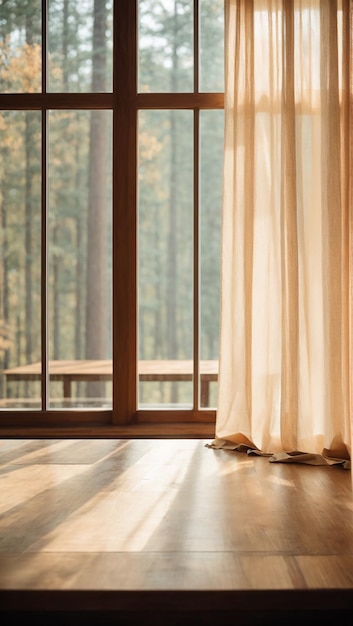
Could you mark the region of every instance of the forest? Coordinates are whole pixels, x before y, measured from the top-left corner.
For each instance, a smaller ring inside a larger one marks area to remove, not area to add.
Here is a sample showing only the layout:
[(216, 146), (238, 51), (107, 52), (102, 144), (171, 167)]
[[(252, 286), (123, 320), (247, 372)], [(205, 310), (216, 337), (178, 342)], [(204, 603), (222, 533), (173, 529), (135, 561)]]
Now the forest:
[[(49, 360), (72, 359), (110, 359), (112, 355), (112, 284), (117, 278), (112, 275), (112, 110), (49, 110), (47, 116), (47, 172), (42, 172), (41, 140), (42, 126), (41, 112), (33, 110), (0, 110), (0, 371), (41, 360), (42, 235), (42, 179), (47, 176), (47, 287)], [(139, 110), (138, 125), (138, 343), (139, 359), (193, 359), (193, 348), (194, 114), (192, 110), (157, 110)], [(103, 93), (112, 91), (113, 55), (113, 0), (48, 0), (48, 28), (47, 91), (57, 93)], [(200, 110), (199, 156), (200, 308), (200, 359), (218, 359), (219, 322), (219, 273), (223, 140), (223, 110)], [(138, 4), (138, 92), (193, 92), (193, 0), (140, 0)], [(42, 88), (42, 24), (40, 0), (2, 0), (0, 11), (0, 93), (40, 93)], [(223, 0), (200, 0), (199, 58), (201, 92), (223, 92)], [(140, 404), (144, 406), (167, 405), (188, 405), (192, 403), (192, 384), (140, 383)], [(0, 407), (6, 396), (18, 401), (11, 406), (40, 407), (40, 381), (14, 382), (5, 386), (4, 377), (0, 375)], [(72, 407), (99, 396), (101, 406), (110, 406), (111, 384), (75, 382)], [(50, 406), (62, 406), (60, 384), (53, 382), (50, 388)]]

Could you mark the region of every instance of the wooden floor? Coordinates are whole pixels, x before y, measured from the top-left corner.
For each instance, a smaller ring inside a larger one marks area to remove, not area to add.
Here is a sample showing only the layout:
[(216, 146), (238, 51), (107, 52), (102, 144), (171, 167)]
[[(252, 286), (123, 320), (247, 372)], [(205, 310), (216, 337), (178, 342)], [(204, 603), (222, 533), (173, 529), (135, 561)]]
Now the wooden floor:
[(0, 440), (0, 624), (29, 623), (30, 615), (39, 624), (218, 624), (276, 624), (315, 623), (325, 615), (340, 625), (353, 623), (353, 502), (351, 472), (335, 466), (325, 467), (272, 463), (266, 458), (207, 448), (208, 439), (140, 440)]

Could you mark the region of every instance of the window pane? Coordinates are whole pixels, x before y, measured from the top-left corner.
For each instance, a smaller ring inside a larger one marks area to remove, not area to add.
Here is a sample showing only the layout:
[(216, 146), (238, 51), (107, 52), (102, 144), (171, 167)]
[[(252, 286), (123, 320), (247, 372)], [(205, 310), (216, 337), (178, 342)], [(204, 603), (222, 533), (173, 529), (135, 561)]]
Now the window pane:
[(0, 4), (0, 93), (22, 93), (37, 92), (41, 90), (41, 0), (28, 0), (24, 2), (20, 0), (2, 0)]
[(49, 32), (48, 36), (49, 54), (49, 91), (70, 92), (103, 92), (112, 91), (112, 0), (58, 0), (49, 0)]
[(224, 0), (200, 0), (200, 92), (223, 92), (224, 88)]
[[(12, 408), (19, 407), (38, 408), (41, 404), (41, 389), (39, 380), (33, 380), (40, 377), (41, 337), (40, 321), (41, 317), (40, 293), (41, 267), (40, 251), (41, 245), (41, 114), (37, 112), (2, 111), (0, 115), (0, 371), (19, 368), (7, 375), (0, 373), (0, 408)], [(22, 368), (37, 361), (36, 374), (28, 378), (23, 375)]]
[(139, 92), (188, 92), (193, 91), (193, 0), (166, 0), (162, 2), (155, 0), (139, 0)]
[(139, 253), (139, 346), (140, 406), (149, 405), (157, 406), (174, 405), (178, 407), (192, 406), (193, 311), (193, 111), (142, 111), (139, 118), (139, 222), (138, 231)]
[[(201, 304), (201, 316), (200, 349), (201, 361), (218, 361), (220, 282), (220, 247), (221, 225), (222, 181), (223, 151), (223, 136), (224, 114), (223, 110), (209, 110), (200, 112), (200, 200), (201, 278), (200, 292)], [(210, 383), (208, 396), (203, 393), (203, 389), (201, 386), (201, 406), (215, 407), (217, 403), (217, 384), (214, 380), (214, 373), (219, 368), (217, 363), (201, 364), (201, 374), (203, 369), (209, 372), (212, 379)]]
[(111, 405), (111, 281), (111, 111), (56, 111), (49, 115), (49, 340), (50, 376), (57, 379), (51, 383), (50, 406), (102, 406)]

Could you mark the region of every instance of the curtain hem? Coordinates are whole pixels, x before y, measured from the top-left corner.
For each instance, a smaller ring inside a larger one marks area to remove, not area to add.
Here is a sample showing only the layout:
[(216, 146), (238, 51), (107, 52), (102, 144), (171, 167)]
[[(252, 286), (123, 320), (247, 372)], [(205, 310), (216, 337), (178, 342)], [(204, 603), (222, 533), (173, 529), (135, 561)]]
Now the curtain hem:
[(327, 466), (340, 465), (343, 469), (350, 470), (351, 466), (350, 456), (347, 448), (343, 443), (339, 450), (332, 448), (324, 448), (321, 454), (305, 452), (296, 450), (275, 452), (266, 453), (262, 451), (244, 435), (240, 434), (231, 436), (227, 439), (223, 439), (216, 437), (211, 443), (207, 443), (205, 447), (217, 449), (229, 450), (247, 454), (268, 457), (270, 463), (298, 463), (302, 464)]

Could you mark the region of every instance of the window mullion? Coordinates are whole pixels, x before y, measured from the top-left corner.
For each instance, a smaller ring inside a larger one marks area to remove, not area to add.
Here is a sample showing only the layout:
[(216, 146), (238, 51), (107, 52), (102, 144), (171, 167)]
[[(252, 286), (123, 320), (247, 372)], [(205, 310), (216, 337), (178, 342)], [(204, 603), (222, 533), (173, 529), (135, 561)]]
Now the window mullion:
[(200, 399), (200, 379), (199, 372), (200, 368), (199, 349), (199, 331), (200, 327), (199, 318), (200, 271), (199, 262), (200, 261), (199, 246), (199, 109), (194, 109), (194, 161), (193, 165), (194, 191), (194, 224), (193, 241), (194, 249), (193, 253), (194, 265), (194, 277), (193, 296), (194, 300), (193, 317), (193, 362), (194, 360), (193, 371), (194, 374), (193, 379), (194, 384), (193, 391), (193, 400), (194, 410), (199, 409)]
[(119, 0), (114, 3), (114, 74), (113, 78), (114, 92), (113, 119), (113, 307), (113, 423), (124, 424), (132, 420), (137, 408), (137, 309), (136, 215), (137, 127), (136, 92), (137, 88), (137, 3), (130, 0)]
[[(48, 152), (47, 129), (47, 111), (43, 106), (42, 110), (41, 133), (41, 242), (41, 382), (41, 396), (42, 410), (48, 410), (49, 383), (48, 360), (48, 202), (48, 187), (47, 183), (48, 179)], [(48, 22), (48, 5), (47, 0), (42, 0), (42, 94), (45, 94), (47, 90), (47, 44)]]
[(41, 190), (41, 203), (42, 207), (41, 230), (41, 356), (42, 364), (41, 368), (42, 376), (42, 409), (46, 411), (48, 407), (49, 385), (48, 360), (48, 225), (47, 192), (48, 162), (47, 156), (48, 154), (47, 128), (47, 111), (43, 110), (42, 113), (41, 162), (42, 171)]
[[(193, 308), (193, 409), (197, 411), (200, 405), (200, 368), (199, 331), (200, 327), (199, 304), (199, 296), (200, 292), (199, 279), (199, 263), (200, 259), (199, 248), (199, 109), (195, 107), (194, 112), (193, 162), (193, 173), (194, 195), (193, 199), (194, 209), (193, 242), (193, 277), (194, 281), (193, 288), (193, 297), (194, 301)], [(199, 0), (194, 0), (194, 44), (194, 94), (197, 94), (199, 90)]]
[(47, 46), (48, 24), (48, 0), (42, 0), (42, 61), (42, 73), (41, 77), (42, 83), (42, 92), (43, 94), (47, 92)]
[(199, 93), (199, 0), (194, 0), (194, 38), (193, 42), (194, 54), (193, 53), (194, 61), (194, 93)]

